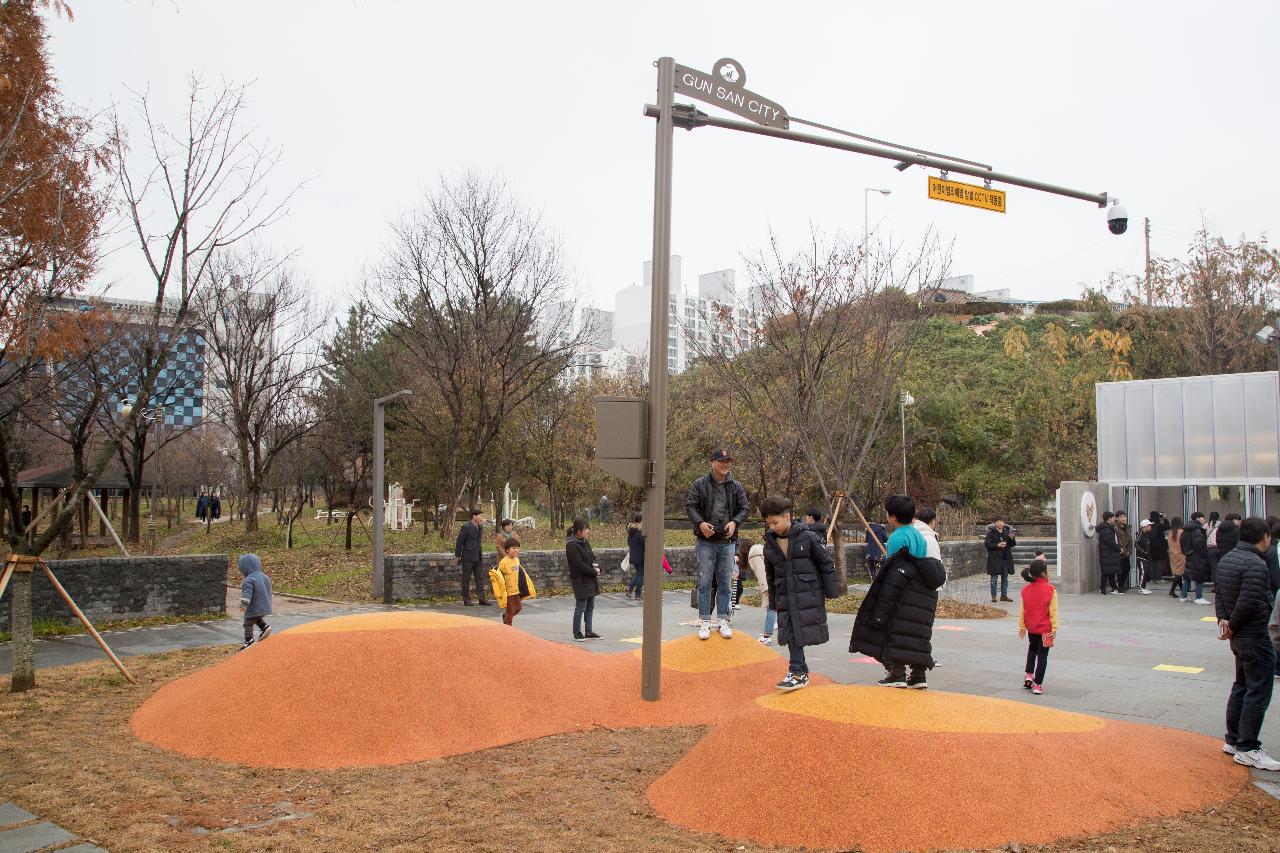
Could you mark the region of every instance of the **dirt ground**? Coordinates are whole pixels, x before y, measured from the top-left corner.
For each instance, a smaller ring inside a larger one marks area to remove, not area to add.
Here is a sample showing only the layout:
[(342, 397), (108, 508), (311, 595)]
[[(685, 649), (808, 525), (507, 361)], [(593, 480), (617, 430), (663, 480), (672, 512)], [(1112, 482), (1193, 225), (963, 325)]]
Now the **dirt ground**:
[[(190, 759), (137, 741), (129, 727), (129, 716), (162, 684), (233, 654), (231, 646), (130, 659), (139, 686), (126, 685), (106, 661), (41, 671), (37, 691), (10, 695), (6, 678), (0, 685), (0, 799), (10, 800), (114, 851), (261, 850), (373, 850), (688, 851), (759, 850), (755, 844), (682, 830), (657, 818), (643, 796), (646, 788), (688, 752), (707, 732), (703, 727), (595, 731), (551, 737), (461, 756), (393, 767), (316, 771), (250, 769), (231, 764)], [(1122, 832), (1022, 850), (1179, 851), (1280, 851), (1280, 803), (1251, 786), (1224, 806), (1138, 826)], [(994, 808), (1035, 810), (1022, 791), (991, 795)], [(708, 767), (707, 794), (734, 810), (734, 795)], [(742, 743), (769, 760), (785, 760), (785, 749), (771, 744)]]

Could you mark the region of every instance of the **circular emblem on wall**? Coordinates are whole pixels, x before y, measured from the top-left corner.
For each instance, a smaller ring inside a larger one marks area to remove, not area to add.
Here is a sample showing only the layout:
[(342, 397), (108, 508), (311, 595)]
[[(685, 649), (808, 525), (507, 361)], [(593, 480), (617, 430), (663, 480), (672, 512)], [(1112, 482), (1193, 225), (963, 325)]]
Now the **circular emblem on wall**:
[(1094, 536), (1098, 520), (1098, 514), (1096, 498), (1091, 491), (1087, 491), (1082, 494), (1080, 502), (1080, 521), (1083, 532), (1088, 537)]

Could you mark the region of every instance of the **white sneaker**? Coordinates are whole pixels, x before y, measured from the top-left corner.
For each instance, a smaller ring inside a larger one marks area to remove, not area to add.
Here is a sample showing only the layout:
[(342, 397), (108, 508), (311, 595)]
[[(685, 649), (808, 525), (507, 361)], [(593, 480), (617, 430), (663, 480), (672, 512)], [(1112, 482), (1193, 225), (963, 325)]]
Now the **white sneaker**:
[[(761, 635), (759, 638), (759, 642), (764, 645), (772, 645), (773, 640), (771, 635)], [(1280, 678), (1280, 676), (1276, 677)]]
[(1272, 758), (1260, 748), (1246, 752), (1236, 752), (1234, 760), (1237, 764), (1258, 769), (1270, 771), (1280, 771), (1280, 762)]
[(723, 639), (732, 639), (733, 633), (728, 620), (721, 619), (719, 625), (719, 632)]
[(1208, 605), (1212, 603), (1206, 599), (1202, 598), (1197, 598), (1199, 599), (1195, 599), (1194, 603), (1200, 605)]
[(1145, 588), (1141, 588), (1138, 592), (1142, 595), (1150, 595), (1152, 594), (1151, 590)]
[(703, 621), (698, 632), (698, 636), (700, 640), (709, 640), (711, 629), (711, 623), (708, 621)]
[(1234, 746), (1228, 743), (1224, 742), (1222, 745), (1222, 750), (1225, 754), (1234, 756), (1238, 753)]
[(1184, 597), (1179, 597), (1179, 601), (1182, 603), (1192, 603), (1192, 599), (1188, 596)]

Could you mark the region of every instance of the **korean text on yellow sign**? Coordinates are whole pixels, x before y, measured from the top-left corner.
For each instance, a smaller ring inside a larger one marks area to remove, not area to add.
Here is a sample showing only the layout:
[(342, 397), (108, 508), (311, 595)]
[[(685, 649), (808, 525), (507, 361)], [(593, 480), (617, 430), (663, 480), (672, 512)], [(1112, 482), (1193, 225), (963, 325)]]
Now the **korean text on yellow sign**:
[(930, 176), (928, 180), (928, 194), (929, 198), (970, 206), (1002, 213), (1006, 213), (1006, 195), (1004, 191), (988, 189), (984, 187), (946, 180)]

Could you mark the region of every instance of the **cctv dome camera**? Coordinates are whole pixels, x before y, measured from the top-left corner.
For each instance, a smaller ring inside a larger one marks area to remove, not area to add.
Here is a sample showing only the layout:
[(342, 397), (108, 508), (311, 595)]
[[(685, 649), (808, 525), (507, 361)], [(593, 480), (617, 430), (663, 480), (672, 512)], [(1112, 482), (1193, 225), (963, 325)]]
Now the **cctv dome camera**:
[(1123, 234), (1127, 231), (1128, 219), (1127, 209), (1117, 203), (1112, 205), (1107, 212), (1107, 220), (1109, 229), (1112, 234), (1119, 235)]

